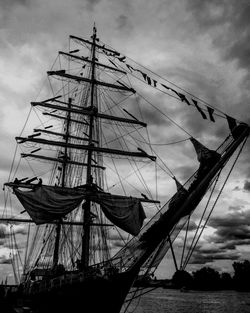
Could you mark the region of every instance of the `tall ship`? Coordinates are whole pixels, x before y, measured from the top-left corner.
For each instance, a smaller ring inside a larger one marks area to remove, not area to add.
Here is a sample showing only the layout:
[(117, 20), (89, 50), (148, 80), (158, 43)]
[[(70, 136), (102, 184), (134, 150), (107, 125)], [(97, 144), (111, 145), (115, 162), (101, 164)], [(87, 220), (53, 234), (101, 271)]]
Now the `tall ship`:
[[(13, 233), (9, 238), (12, 249), (12, 263), (16, 285), (6, 288), (5, 300), (10, 310), (17, 309), (21, 312), (49, 313), (78, 312), (94, 313), (105, 312), (113, 313), (126, 312), (133, 300), (143, 293), (143, 287), (136, 288), (134, 283), (138, 278), (153, 275), (167, 253), (171, 253), (176, 269), (185, 269), (205, 225), (204, 217), (208, 218), (212, 212), (249, 135), (249, 126), (216, 109), (140, 65), (101, 41), (94, 26), (92, 36), (88, 39), (70, 35), (67, 51), (60, 51), (52, 67), (48, 72), (44, 87), (36, 99), (32, 101), (29, 115), (21, 134), (16, 139), (20, 155), (16, 152), (8, 181), (4, 184), (7, 205), (0, 222), (9, 225)], [(172, 118), (163, 107), (168, 107), (174, 113), (174, 106), (195, 113), (201, 122), (214, 124), (218, 119), (225, 121), (225, 138), (221, 143), (210, 139), (209, 143), (218, 146), (207, 146), (206, 137), (200, 138), (190, 134), (181, 124), (181, 119)], [(203, 207), (202, 224), (198, 225), (191, 245), (183, 253), (181, 263), (177, 264), (173, 245), (181, 230), (188, 233), (193, 213), (197, 207)], [(193, 157), (196, 170), (188, 177), (181, 174), (181, 168), (174, 173), (170, 168), (178, 168), (173, 162), (167, 163), (168, 155), (185, 163)], [(15, 225), (26, 224), (25, 241), (15, 238)], [(185, 159), (185, 148), (190, 159)], [(162, 134), (162, 124), (166, 129)], [(177, 144), (177, 152), (172, 152)]]

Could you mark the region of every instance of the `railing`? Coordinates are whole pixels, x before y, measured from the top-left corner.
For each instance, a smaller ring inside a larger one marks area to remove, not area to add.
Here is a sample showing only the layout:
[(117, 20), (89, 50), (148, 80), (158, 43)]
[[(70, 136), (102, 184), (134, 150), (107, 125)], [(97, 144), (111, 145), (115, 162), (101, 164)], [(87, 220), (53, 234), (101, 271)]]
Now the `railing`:
[[(30, 282), (27, 282), (24, 286), (24, 293), (27, 294), (36, 294), (45, 292), (53, 290), (55, 290), (62, 287), (62, 286), (71, 285), (76, 283), (80, 283), (94, 276), (92, 271), (88, 272), (90, 273), (77, 272), (79, 273), (66, 273), (58, 277)], [(103, 278), (104, 280), (105, 276), (102, 275), (98, 276)]]

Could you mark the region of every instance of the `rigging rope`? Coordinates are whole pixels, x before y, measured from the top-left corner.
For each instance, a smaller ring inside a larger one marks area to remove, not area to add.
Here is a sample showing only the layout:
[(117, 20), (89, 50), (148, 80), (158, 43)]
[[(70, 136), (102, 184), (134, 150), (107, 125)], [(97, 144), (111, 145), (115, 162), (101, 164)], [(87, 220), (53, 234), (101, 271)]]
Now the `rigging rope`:
[[(176, 87), (182, 91), (205, 104), (209, 107), (214, 109), (215, 111), (219, 112), (224, 115), (214, 114), (222, 118), (226, 118), (225, 116), (226, 114), (222, 111), (217, 108), (204, 100), (196, 96), (190, 92), (179, 86), (175, 83), (174, 83), (158, 74), (142, 65), (133, 59), (129, 57), (128, 57), (124, 54), (123, 54), (126, 58), (130, 60), (142, 68), (143, 68), (157, 77), (166, 82)], [(181, 99), (174, 96), (166, 92), (161, 90), (156, 87), (153, 87), (160, 91), (168, 95), (181, 101)], [(107, 44), (105, 45), (111, 48), (111, 49), (115, 50), (113, 47)], [(126, 68), (127, 73), (128, 73), (133, 76), (137, 78), (135, 75), (132, 75)], [(141, 79), (138, 80), (142, 80), (146, 85), (147, 83)], [(241, 122), (242, 121), (235, 119), (239, 122)]]
[(190, 140), (190, 138), (188, 138), (180, 140), (167, 143), (150, 143), (150, 144), (144, 141), (137, 139), (135, 140), (140, 142), (143, 143), (148, 144), (154, 146), (163, 146), (172, 145), (184, 142)]
[[(188, 252), (186, 256), (186, 260), (185, 260), (183, 268), (185, 268), (188, 262), (187, 260), (189, 260), (193, 252), (193, 245), (199, 230), (201, 226), (202, 221), (207, 209), (214, 191), (219, 179), (219, 177), (221, 173), (221, 171), (220, 171), (217, 176), (215, 180), (215, 182), (212, 189), (208, 199), (206, 205), (204, 209), (198, 225), (195, 233), (193, 238)], [(205, 228), (202, 228), (198, 236), (198, 241), (204, 229)], [(196, 244), (195, 245), (196, 247)]]
[(180, 268), (182, 271), (182, 265), (184, 256), (186, 243), (187, 239), (187, 235), (188, 233), (190, 220), (191, 214), (189, 214), (187, 222), (185, 237), (183, 246), (181, 258), (180, 264)]
[(144, 99), (144, 101), (145, 101), (153, 107), (163, 115), (172, 123), (184, 132), (191, 137), (195, 138), (193, 137), (195, 136), (193, 136), (181, 126), (171, 118), (167, 115), (161, 110), (156, 106), (153, 104), (148, 100), (147, 99), (138, 93), (136, 93), (140, 95), (140, 97)]

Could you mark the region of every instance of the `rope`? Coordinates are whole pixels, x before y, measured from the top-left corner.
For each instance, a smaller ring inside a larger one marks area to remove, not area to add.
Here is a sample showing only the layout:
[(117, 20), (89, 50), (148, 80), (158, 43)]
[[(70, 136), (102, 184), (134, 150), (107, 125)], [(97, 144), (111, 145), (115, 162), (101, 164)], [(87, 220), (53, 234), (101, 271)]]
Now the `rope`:
[(184, 132), (191, 137), (195, 138), (193, 137), (195, 136), (193, 136), (181, 126), (171, 118), (167, 115), (161, 110), (157, 107), (144, 97), (143, 96), (139, 94), (142, 99), (143, 97), (144, 101), (145, 101), (153, 107), (163, 115), (172, 123)]
[[(188, 262), (189, 261), (194, 249), (193, 248), (193, 244), (195, 240), (201, 225), (201, 223), (205, 214), (210, 201), (215, 188), (218, 182), (218, 181), (221, 171), (220, 171), (217, 176), (215, 182), (205, 207), (203, 213), (201, 217), (198, 225), (194, 236), (188, 252), (184, 264), (183, 268), (185, 268)], [(198, 241), (204, 229), (204, 226), (199, 234)], [(195, 247), (196, 245), (197, 243), (195, 243)]]
[(190, 138), (186, 138), (186, 139), (175, 141), (167, 143), (148, 143), (145, 141), (141, 141), (143, 140), (136, 139), (136, 141), (138, 141), (142, 143), (148, 144), (152, 146), (165, 146), (172, 145), (184, 142), (190, 140)]
[(185, 237), (182, 251), (180, 266), (181, 271), (183, 267), (182, 266), (184, 255), (186, 244), (187, 239), (187, 235), (189, 227), (191, 213), (188, 217), (188, 219), (186, 229)]
[[(131, 58), (126, 56), (124, 53), (123, 55), (127, 57), (126, 58), (130, 60), (137, 65), (151, 73), (157, 77), (170, 84), (176, 87), (180, 90), (182, 91), (205, 104), (209, 107), (213, 108), (215, 111), (219, 112), (224, 115), (223, 116), (216, 114), (218, 116), (222, 118), (226, 118), (225, 115), (226, 115), (225, 113), (204, 100), (195, 95), (190, 92), (179, 86), (175, 83), (165, 78), (151, 70), (142, 65), (138, 62)], [(156, 87), (153, 87), (151, 84), (151, 87), (155, 88), (160, 91), (168, 95), (181, 101), (182, 100), (178, 98), (161, 90)], [(137, 78), (137, 77), (133, 75), (126, 69), (125, 68), (126, 72), (128, 73)], [(111, 49), (116, 50), (111, 46), (106, 44), (106, 46), (110, 47)], [(141, 79), (139, 80), (143, 81), (146, 85), (147, 83)], [(241, 122), (242, 121), (235, 119), (239, 122)], [(124, 71), (124, 68), (122, 68), (123, 69)]]

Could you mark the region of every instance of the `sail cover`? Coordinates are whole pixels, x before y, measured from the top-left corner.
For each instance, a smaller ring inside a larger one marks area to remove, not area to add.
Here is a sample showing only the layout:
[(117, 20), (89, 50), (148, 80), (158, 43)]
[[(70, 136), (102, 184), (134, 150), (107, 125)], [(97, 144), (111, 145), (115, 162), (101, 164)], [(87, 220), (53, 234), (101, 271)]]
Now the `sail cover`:
[(42, 185), (36, 187), (29, 191), (23, 191), (17, 188), (14, 188), (14, 192), (21, 203), (32, 219), (36, 224), (41, 224), (55, 220), (61, 218), (73, 210), (82, 202), (84, 198), (84, 194), (80, 191), (72, 189), (53, 186), (46, 186)]
[(100, 205), (106, 217), (113, 223), (120, 228), (129, 233), (135, 236), (138, 234), (142, 226), (144, 220), (146, 216), (144, 212), (143, 208), (139, 199), (135, 198), (109, 194), (104, 192), (98, 192), (90, 196), (90, 199)]

